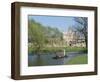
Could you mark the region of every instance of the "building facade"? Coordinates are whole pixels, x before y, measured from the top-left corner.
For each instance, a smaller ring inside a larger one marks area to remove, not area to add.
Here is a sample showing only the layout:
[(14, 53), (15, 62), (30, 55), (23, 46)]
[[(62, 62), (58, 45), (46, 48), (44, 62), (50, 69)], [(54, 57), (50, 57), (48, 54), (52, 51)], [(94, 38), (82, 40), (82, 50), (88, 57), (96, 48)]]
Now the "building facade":
[(80, 35), (78, 32), (71, 29), (67, 29), (69, 30), (67, 32), (63, 32), (63, 39), (67, 46), (70, 46), (75, 47), (73, 46), (82, 47), (86, 47), (85, 43), (85, 39), (84, 36)]

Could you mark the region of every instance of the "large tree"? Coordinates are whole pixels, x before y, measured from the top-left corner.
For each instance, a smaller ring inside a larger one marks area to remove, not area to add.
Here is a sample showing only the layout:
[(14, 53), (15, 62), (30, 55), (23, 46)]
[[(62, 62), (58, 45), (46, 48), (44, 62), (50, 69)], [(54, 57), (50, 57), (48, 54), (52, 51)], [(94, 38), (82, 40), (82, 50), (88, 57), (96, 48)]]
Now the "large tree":
[(36, 48), (36, 52), (38, 49), (38, 51), (42, 49), (41, 48), (44, 46), (45, 40), (45, 38), (43, 30), (45, 30), (42, 28), (44, 28), (41, 24), (37, 23), (33, 20), (29, 20), (29, 22), (28, 26), (29, 24), (28, 29), (28, 36), (29, 40), (32, 45), (33, 49)]
[(39, 52), (41, 50), (45, 47), (49, 47), (46, 45), (54, 46), (54, 44), (55, 44), (59, 45), (60, 39), (61, 41), (62, 33), (59, 31), (60, 30), (55, 27), (45, 26), (44, 26), (41, 24), (32, 19), (31, 21), (29, 18), (28, 23), (28, 42), (31, 43), (31, 47), (32, 47), (34, 51), (35, 48), (35, 51)]
[(84, 36), (86, 45), (86, 49), (88, 46), (88, 32), (87, 34), (88, 30), (88, 19), (85, 17), (74, 17), (74, 19), (76, 22), (76, 29), (80, 34)]

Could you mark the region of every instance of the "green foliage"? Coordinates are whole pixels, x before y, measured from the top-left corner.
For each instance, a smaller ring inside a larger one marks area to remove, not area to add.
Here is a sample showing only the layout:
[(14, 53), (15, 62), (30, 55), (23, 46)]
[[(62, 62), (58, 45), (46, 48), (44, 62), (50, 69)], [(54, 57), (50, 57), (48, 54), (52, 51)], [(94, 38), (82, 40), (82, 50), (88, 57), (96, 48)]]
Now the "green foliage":
[[(41, 48), (40, 52), (43, 53), (52, 53), (61, 52), (65, 49), (66, 52), (80, 52), (87, 53), (87, 49), (86, 48), (74, 47), (44, 47), (42, 48)], [(33, 47), (29, 47), (28, 51), (29, 49), (29, 53), (35, 52), (36, 48), (37, 47), (31, 48)]]
[[(79, 51), (83, 52), (87, 52), (87, 49), (86, 48), (72, 47), (55, 47), (54, 44), (60, 45), (59, 44), (60, 42), (64, 42), (63, 41), (62, 35), (63, 37), (62, 32), (58, 31), (60, 30), (56, 28), (43, 26), (42, 24), (35, 22), (37, 21), (32, 20), (28, 20), (28, 43), (30, 43), (30, 45), (28, 47), (29, 54), (31, 52), (53, 52), (62, 51), (62, 49), (65, 49), (67, 53), (68, 52), (74, 51), (75, 53), (75, 51), (79, 52)], [(50, 46), (52, 47), (47, 47)]]
[(67, 52), (82, 52), (87, 53), (87, 48), (77, 47), (67, 47), (65, 48)]
[(29, 53), (31, 50), (31, 53), (33, 49), (33, 51), (37, 51), (37, 52), (42, 50), (45, 46), (45, 45), (49, 43), (50, 44), (53, 42), (57, 43), (55, 42), (60, 40), (55, 40), (57, 39), (61, 39), (62, 34), (57, 28), (47, 27), (44, 26), (39, 23), (35, 22), (37, 21), (32, 20), (28, 20), (28, 42), (31, 43), (31, 47), (29, 47)]
[(36, 21), (30, 20), (29, 21), (29, 25), (28, 29), (29, 41), (33, 44), (32, 47), (33, 45), (37, 47), (38, 51), (42, 46), (43, 48), (43, 45), (45, 41), (45, 37), (43, 31), (42, 25), (35, 22)]

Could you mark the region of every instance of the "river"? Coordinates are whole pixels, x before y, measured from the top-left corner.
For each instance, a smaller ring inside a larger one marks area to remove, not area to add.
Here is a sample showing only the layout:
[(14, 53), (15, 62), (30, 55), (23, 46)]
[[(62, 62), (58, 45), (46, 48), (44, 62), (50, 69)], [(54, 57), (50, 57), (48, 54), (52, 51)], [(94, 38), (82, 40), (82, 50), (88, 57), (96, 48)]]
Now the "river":
[(55, 59), (54, 57), (57, 55), (53, 53), (48, 53), (47, 55), (47, 53), (42, 55), (41, 53), (41, 55), (33, 54), (28, 54), (28, 66), (42, 66), (55, 65), (63, 65), (67, 64), (68, 61), (77, 56), (83, 55), (87, 55), (85, 53), (73, 52), (68, 52), (65, 54), (67, 57)]

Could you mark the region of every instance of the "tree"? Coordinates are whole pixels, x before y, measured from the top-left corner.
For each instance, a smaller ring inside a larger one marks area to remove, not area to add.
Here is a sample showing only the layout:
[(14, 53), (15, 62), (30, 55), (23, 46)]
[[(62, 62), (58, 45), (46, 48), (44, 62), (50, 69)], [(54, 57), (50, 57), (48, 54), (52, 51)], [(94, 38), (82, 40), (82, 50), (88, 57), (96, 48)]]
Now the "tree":
[(88, 30), (88, 19), (85, 17), (74, 17), (75, 22), (76, 20), (76, 26), (77, 24), (76, 29), (77, 31), (84, 36), (86, 45), (86, 49), (88, 47), (88, 43), (87, 45), (88, 39), (88, 32), (87, 34)]
[(51, 44), (53, 47), (55, 43), (56, 44), (59, 45), (59, 41), (60, 43), (63, 35), (62, 36), (62, 32), (60, 32), (58, 28), (54, 27), (47, 27), (47, 33), (44, 35), (47, 35), (48, 40)]
[(30, 46), (34, 49), (33, 50), (37, 51), (35, 52), (39, 52), (39, 51), (44, 49), (42, 48), (48, 47), (49, 44), (52, 48), (54, 45), (54, 44), (59, 45), (59, 42), (61, 42), (62, 36), (62, 32), (60, 32), (58, 28), (54, 27), (46, 26), (44, 26), (41, 24), (32, 19), (29, 19), (28, 22), (28, 42), (33, 45)]
[[(44, 46), (45, 40), (45, 38), (43, 30), (43, 26), (41, 24), (37, 23), (33, 20), (29, 20), (28, 33), (29, 37), (28, 35), (30, 41), (32, 44), (33, 49), (36, 48), (36, 51), (42, 50), (40, 49)], [(35, 47), (34, 48), (34, 46), (35, 46)]]

